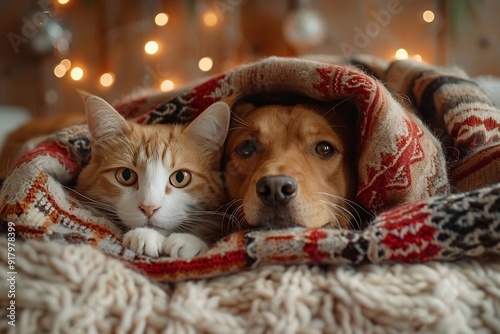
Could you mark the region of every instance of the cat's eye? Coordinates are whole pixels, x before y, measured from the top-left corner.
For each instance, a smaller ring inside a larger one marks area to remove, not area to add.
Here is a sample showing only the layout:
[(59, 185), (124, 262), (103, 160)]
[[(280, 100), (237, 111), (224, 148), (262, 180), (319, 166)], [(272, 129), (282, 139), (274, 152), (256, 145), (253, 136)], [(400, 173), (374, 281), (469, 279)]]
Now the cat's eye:
[(256, 144), (254, 140), (245, 140), (239, 144), (236, 151), (241, 157), (247, 158), (251, 156), (252, 154), (256, 152)]
[(121, 167), (116, 170), (115, 175), (117, 181), (123, 185), (127, 186), (131, 186), (137, 182), (138, 176), (136, 172), (130, 169), (125, 167)]
[(190, 183), (192, 176), (190, 172), (183, 170), (179, 170), (173, 173), (172, 173), (170, 177), (170, 181), (171, 185), (177, 188), (182, 188), (186, 186)]
[(324, 158), (330, 157), (334, 154), (336, 150), (334, 146), (330, 143), (326, 141), (322, 141), (317, 144), (316, 145), (315, 149), (315, 153)]

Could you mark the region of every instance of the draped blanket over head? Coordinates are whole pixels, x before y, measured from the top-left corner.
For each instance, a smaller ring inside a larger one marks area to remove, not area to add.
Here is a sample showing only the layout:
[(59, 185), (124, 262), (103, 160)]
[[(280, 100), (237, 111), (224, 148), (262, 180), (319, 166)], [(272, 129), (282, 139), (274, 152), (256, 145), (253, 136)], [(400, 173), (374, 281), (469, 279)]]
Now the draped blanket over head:
[[(18, 262), (19, 284), (28, 295), (23, 296), (19, 288), (18, 305), (26, 318), (24, 326), (38, 326), (63, 331), (78, 327), (77, 323), (92, 309), (93, 320), (80, 323), (88, 328), (135, 330), (146, 327), (209, 331), (211, 327), (225, 330), (268, 328), (282, 324), (283, 332), (308, 328), (326, 329), (396, 331), (446, 328), (446, 315), (460, 314), (465, 308), (451, 309), (436, 287), (445, 274), (453, 281), (442, 289), (468, 289), (476, 294), (477, 302), (462, 301), (469, 307), (486, 313), (481, 321), (463, 318), (460, 325), (500, 331), (498, 299), (500, 295), (500, 267), (497, 260), (500, 252), (500, 112), (474, 82), (459, 70), (437, 68), (411, 61), (386, 62), (370, 57), (359, 57), (347, 61), (331, 57), (312, 60), (273, 57), (241, 67), (192, 87), (181, 89), (175, 97), (167, 100), (160, 93), (115, 106), (123, 115), (142, 123), (188, 122), (213, 103), (235, 93), (242, 97), (276, 94), (296, 94), (327, 102), (348, 99), (358, 106), (359, 120), (357, 127), (358, 179), (357, 202), (376, 215), (364, 231), (295, 228), (272, 231), (242, 231), (222, 239), (206, 253), (191, 260), (178, 260), (140, 256), (121, 246), (123, 232), (102, 217), (78, 205), (67, 190), (89, 158), (90, 142), (86, 126), (71, 127), (57, 133), (23, 156), (2, 186), (0, 197), (2, 225), (14, 222)], [(57, 294), (71, 293), (68, 302), (35, 301), (45, 288)], [(414, 296), (415, 303), (379, 305), (391, 300), (391, 295)], [(115, 309), (131, 311), (136, 317), (131, 321), (124, 321)], [(330, 299), (303, 301), (319, 291)], [(157, 286), (165, 282), (178, 282), (170, 292)], [(289, 294), (293, 286), (301, 292), (294, 300)], [(482, 272), (482, 278), (470, 280), (471, 272)], [(358, 283), (350, 286), (344, 275), (356, 278)], [(126, 293), (119, 285), (134, 282)], [(66, 313), (56, 310), (65, 303), (69, 306)], [(366, 292), (365, 299), (352, 298), (362, 291)], [(416, 318), (413, 314), (417, 309), (426, 313)], [(2, 267), (7, 263), (7, 256), (2, 252)], [(262, 293), (248, 295), (248, 289), (258, 290)], [(145, 307), (144, 297), (144, 293), (152, 304)], [(458, 260), (452, 264), (435, 260)], [(290, 278), (290, 270), (301, 283)], [(428, 288), (414, 288), (420, 282)], [(41, 320), (50, 315), (54, 322)], [(397, 287), (386, 290), (387, 284)], [(2, 248), (8, 243), (2, 238)], [(123, 293), (129, 300), (119, 298)]]

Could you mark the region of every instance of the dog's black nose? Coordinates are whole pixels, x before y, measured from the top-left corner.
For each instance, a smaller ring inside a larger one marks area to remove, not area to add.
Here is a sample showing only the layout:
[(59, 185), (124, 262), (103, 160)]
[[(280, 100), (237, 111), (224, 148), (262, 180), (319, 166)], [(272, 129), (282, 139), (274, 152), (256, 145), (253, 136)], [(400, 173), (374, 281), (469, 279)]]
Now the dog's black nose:
[(266, 176), (262, 178), (257, 182), (256, 189), (257, 194), (260, 199), (264, 204), (269, 205), (284, 205), (288, 203), (292, 198), (296, 196), (297, 192), (297, 183), (292, 177), (285, 175), (274, 175), (272, 176)]

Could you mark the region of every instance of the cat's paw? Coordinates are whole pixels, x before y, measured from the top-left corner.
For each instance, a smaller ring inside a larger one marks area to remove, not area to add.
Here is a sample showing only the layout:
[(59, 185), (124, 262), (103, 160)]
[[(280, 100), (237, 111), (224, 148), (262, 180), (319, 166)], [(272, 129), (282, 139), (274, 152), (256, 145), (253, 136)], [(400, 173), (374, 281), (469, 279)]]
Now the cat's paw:
[(173, 233), (167, 237), (164, 245), (163, 252), (173, 258), (192, 258), (208, 250), (208, 245), (203, 241), (199, 238), (193, 235), (185, 233)]
[(123, 246), (131, 249), (137, 253), (137, 254), (150, 256), (151, 257), (158, 257), (162, 252), (163, 246), (166, 238), (156, 230), (148, 228), (135, 228), (135, 229), (128, 231), (124, 236), (122, 244)]

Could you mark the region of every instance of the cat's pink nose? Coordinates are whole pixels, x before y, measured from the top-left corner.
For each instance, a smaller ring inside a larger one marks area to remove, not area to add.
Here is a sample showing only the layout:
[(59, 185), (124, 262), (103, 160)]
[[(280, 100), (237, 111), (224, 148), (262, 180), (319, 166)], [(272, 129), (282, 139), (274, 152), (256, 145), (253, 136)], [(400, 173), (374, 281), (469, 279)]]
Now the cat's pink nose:
[(149, 218), (160, 208), (158, 206), (150, 205), (140, 205), (139, 208), (144, 214), (145, 215)]

